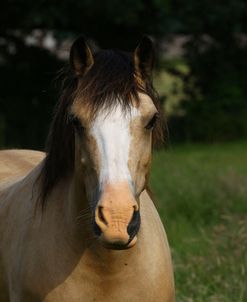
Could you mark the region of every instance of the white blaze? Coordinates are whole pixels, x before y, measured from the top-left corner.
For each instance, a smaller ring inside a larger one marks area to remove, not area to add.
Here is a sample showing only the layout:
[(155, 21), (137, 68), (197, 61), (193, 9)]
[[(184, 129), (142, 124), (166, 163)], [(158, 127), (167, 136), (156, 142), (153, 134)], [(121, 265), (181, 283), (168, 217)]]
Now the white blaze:
[(130, 112), (124, 113), (121, 105), (117, 105), (111, 112), (99, 112), (94, 122), (92, 129), (92, 135), (95, 137), (100, 155), (100, 184), (109, 183), (114, 183), (126, 180), (131, 184), (131, 175), (128, 166), (129, 152), (131, 139), (130, 128), (130, 123), (139, 113), (136, 108), (132, 107)]

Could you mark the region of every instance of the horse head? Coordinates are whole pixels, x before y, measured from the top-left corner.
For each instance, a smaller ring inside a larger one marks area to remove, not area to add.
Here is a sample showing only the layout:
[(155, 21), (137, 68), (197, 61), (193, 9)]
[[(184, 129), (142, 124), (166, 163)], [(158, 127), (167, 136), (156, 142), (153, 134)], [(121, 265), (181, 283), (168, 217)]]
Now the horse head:
[[(73, 154), (68, 165), (68, 159), (61, 155), (60, 160), (52, 145), (47, 157), (47, 163), (53, 154), (53, 161), (60, 161), (59, 166), (73, 165), (76, 177), (80, 179), (92, 211), (94, 232), (104, 246), (113, 249), (122, 249), (132, 247), (136, 242), (141, 223), (139, 195), (147, 188), (151, 161), (152, 144), (154, 139), (162, 136), (162, 127), (161, 114), (156, 95), (152, 85), (151, 76), (154, 58), (153, 43), (148, 37), (144, 37), (133, 53), (127, 53), (116, 50), (102, 50), (93, 54), (83, 38), (79, 38), (73, 43), (70, 53), (70, 67), (72, 75), (70, 96), (65, 97), (58, 109), (53, 126), (52, 140), (56, 139), (55, 131), (60, 132), (60, 148), (64, 149), (64, 154), (68, 153)], [(74, 145), (72, 151), (70, 145)], [(60, 175), (63, 173), (60, 168)]]

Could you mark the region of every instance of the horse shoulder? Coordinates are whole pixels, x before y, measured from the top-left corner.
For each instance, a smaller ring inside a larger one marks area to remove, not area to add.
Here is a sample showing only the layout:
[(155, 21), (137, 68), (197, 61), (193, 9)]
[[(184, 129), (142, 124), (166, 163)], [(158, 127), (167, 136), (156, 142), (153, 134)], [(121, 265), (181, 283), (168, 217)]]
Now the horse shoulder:
[[(174, 284), (172, 263), (170, 249), (165, 229), (161, 221), (160, 217), (156, 208), (147, 191), (144, 191), (140, 198), (141, 211), (142, 223), (141, 238), (140, 238), (142, 247), (141, 247), (144, 252), (142, 253), (145, 257), (144, 261), (148, 266), (148, 270), (149, 278), (155, 280), (154, 289), (157, 293), (157, 301), (165, 301), (170, 302), (174, 301)], [(145, 296), (143, 298), (145, 301)]]
[(17, 180), (20, 177), (24, 176), (28, 173), (43, 159), (45, 155), (43, 152), (30, 150), (18, 150), (12, 149), (14, 150), (4, 150), (0, 151), (0, 183)]
[[(39, 174), (41, 164), (36, 166), (36, 163), (42, 159), (42, 154), (37, 154), (30, 152), (9, 152), (1, 151), (0, 154), (1, 158), (5, 161), (1, 166), (1, 172), (5, 168), (4, 178), (1, 178), (0, 191), (0, 276), (0, 301), (7, 301), (6, 299), (2, 298), (1, 293), (9, 294), (11, 295), (10, 300), (16, 301), (14, 295), (20, 296), (20, 279), (21, 270), (25, 248), (28, 243), (29, 226), (32, 224), (32, 217), (34, 212), (35, 204), (33, 201), (33, 194), (36, 194), (34, 186), (33, 186)], [(26, 159), (26, 165), (22, 165), (26, 154), (31, 155), (28, 161)], [(11, 169), (17, 168), (17, 173), (11, 173)], [(23, 161), (18, 157), (17, 155), (23, 156)], [(12, 157), (13, 162), (10, 161)]]

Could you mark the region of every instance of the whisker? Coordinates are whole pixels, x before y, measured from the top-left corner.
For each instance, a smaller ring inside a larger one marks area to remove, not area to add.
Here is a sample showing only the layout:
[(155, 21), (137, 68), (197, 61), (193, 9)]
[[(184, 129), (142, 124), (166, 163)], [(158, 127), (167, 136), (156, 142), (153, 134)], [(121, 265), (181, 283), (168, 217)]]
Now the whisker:
[(92, 211), (91, 207), (86, 207), (88, 208), (85, 208), (78, 213), (84, 213), (87, 212), (85, 213), (90, 212)]
[(76, 217), (76, 220), (81, 220), (85, 218), (93, 218), (93, 215), (90, 213), (85, 213), (87, 214), (83, 214), (81, 215)]
[(82, 223), (84, 224), (77, 222), (79, 223), (75, 223), (74, 226), (77, 227), (83, 227), (83, 226), (88, 228), (89, 227), (91, 226), (91, 220), (89, 223), (89, 221), (86, 223)]
[(86, 226), (84, 227), (92, 226), (92, 217), (88, 216), (89, 217), (85, 217), (82, 219), (78, 219), (74, 221), (74, 225), (77, 226)]

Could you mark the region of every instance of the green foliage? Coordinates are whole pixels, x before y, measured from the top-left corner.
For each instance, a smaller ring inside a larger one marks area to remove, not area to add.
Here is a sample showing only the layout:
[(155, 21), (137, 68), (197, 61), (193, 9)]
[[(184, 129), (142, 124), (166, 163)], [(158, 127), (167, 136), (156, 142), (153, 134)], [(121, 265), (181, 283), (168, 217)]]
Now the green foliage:
[(247, 205), (246, 201), (247, 189), (247, 156), (245, 151), (247, 147), (247, 143), (234, 143), (236, 144), (175, 146), (167, 151), (162, 150), (155, 153), (151, 178), (151, 187), (156, 198), (156, 203), (167, 231), (172, 250), (175, 270), (177, 301), (182, 302), (203, 301), (216, 302), (246, 301), (247, 297), (246, 285), (247, 271), (246, 247), (247, 243)]
[(185, 46), (185, 59), (189, 67), (190, 72), (188, 76), (184, 78), (185, 87), (184, 91), (185, 95), (180, 110), (186, 111), (187, 115), (181, 118), (174, 117), (171, 121), (172, 128), (171, 132), (176, 131), (178, 139), (198, 141), (221, 141), (230, 140), (247, 137), (247, 125), (246, 121), (247, 115), (247, 92), (246, 88), (247, 76), (247, 51), (246, 36), (247, 24), (245, 20), (247, 17), (246, 4), (245, 0), (217, 2), (213, 3), (205, 0), (201, 1), (188, 1), (178, 0), (176, 3), (176, 16), (181, 21), (180, 26), (183, 31), (190, 34), (190, 38)]
[(43, 148), (53, 106), (57, 99), (57, 95), (52, 87), (56, 72), (64, 63), (38, 45), (34, 47), (28, 46), (24, 41), (25, 37), (35, 29), (53, 32), (58, 42), (68, 37), (72, 38), (82, 33), (97, 42), (100, 47), (119, 48), (130, 51), (135, 48), (141, 36), (145, 33), (160, 37), (166, 32), (167, 16), (169, 9), (169, 0), (140, 1), (120, 0), (95, 1), (83, 0), (72, 0), (50, 1), (39, 0), (35, 1), (25, 0), (6, 0), (1, 4), (0, 17), (0, 82), (2, 83), (0, 91), (0, 147)]
[(206, 0), (197, 1), (193, 0), (176, 0), (172, 2), (172, 10), (175, 15), (175, 18), (179, 20), (179, 25), (180, 31), (191, 34), (192, 33), (197, 35), (198, 38), (202, 34), (209, 34), (210, 36), (220, 40), (224, 39), (228, 40), (229, 34), (234, 32), (243, 33), (247, 31), (246, 16), (247, 18), (246, 4), (246, 0), (239, 0), (235, 1), (229, 0), (211, 2)]
[[(31, 47), (24, 43), (25, 37), (35, 29), (53, 32), (59, 44), (66, 37), (72, 38), (82, 33), (94, 41), (102, 48), (120, 48), (128, 51), (134, 49), (143, 32), (155, 37), (158, 51), (164, 38), (170, 35), (183, 34), (187, 35), (188, 41), (184, 48), (185, 54), (183, 60), (189, 71), (185, 73), (168, 65), (168, 60), (159, 66), (177, 78), (173, 92), (162, 88), (172, 100), (172, 93), (176, 94), (176, 85), (183, 88), (183, 92), (175, 96), (173, 103), (177, 110), (175, 115), (170, 116), (169, 125), (172, 140), (193, 141), (226, 141), (247, 137), (247, 85), (247, 44), (246, 40), (247, 24), (246, 0), (231, 0), (212, 2), (205, 0), (200, 1), (192, 0), (152, 0), (148, 1), (114, 0), (98, 1), (80, 0), (66, 0), (56, 1), (38, 0), (34, 2), (29, 0), (4, 0), (1, 6), (0, 15), (0, 82), (3, 83), (0, 92), (1, 117), (0, 122), (0, 145), (42, 148), (52, 106), (57, 98), (51, 83), (56, 71), (62, 66), (62, 62), (39, 46)], [(168, 85), (166, 76), (163, 83), (159, 83), (159, 87)], [(28, 119), (20, 120), (28, 115)]]
[(137, 1), (125, 0), (107, 0), (103, 1), (77, 0), (72, 0), (50, 1), (38, 0), (34, 2), (29, 0), (21, 0), (17, 1), (10, 1), (0, 13), (0, 28), (7, 29), (21, 29), (24, 33), (36, 28), (55, 31), (60, 39), (64, 34), (71, 35), (79, 34), (83, 33), (97, 41), (101, 47), (117, 47), (128, 50), (136, 46), (137, 42), (144, 33), (160, 35), (167, 31), (167, 17), (169, 9), (169, 0), (155, 0), (149, 1), (141, 0)]
[[(191, 71), (185, 86), (187, 96), (182, 105), (187, 114), (183, 122), (186, 130), (185, 137), (191, 140), (221, 141), (247, 137), (247, 125), (246, 121), (247, 115), (247, 88), (246, 90), (247, 74), (246, 70), (247, 64), (247, 48), (240, 48), (236, 40), (230, 38), (226, 41), (217, 41), (217, 46), (209, 46), (204, 52), (200, 51), (200, 47), (196, 49), (192, 43), (188, 44), (187, 60)], [(200, 96), (194, 92), (200, 91)]]
[(0, 77), (1, 81), (0, 102), (1, 111), (0, 120), (0, 144), (11, 147), (43, 149), (53, 108), (55, 101), (54, 83), (51, 79), (55, 77), (55, 71), (61, 66), (55, 57), (54, 57), (42, 48), (25, 46), (21, 40), (16, 39), (11, 42), (15, 47), (16, 51), (12, 54), (6, 51), (4, 54), (4, 62), (8, 62), (8, 64), (0, 64)]

